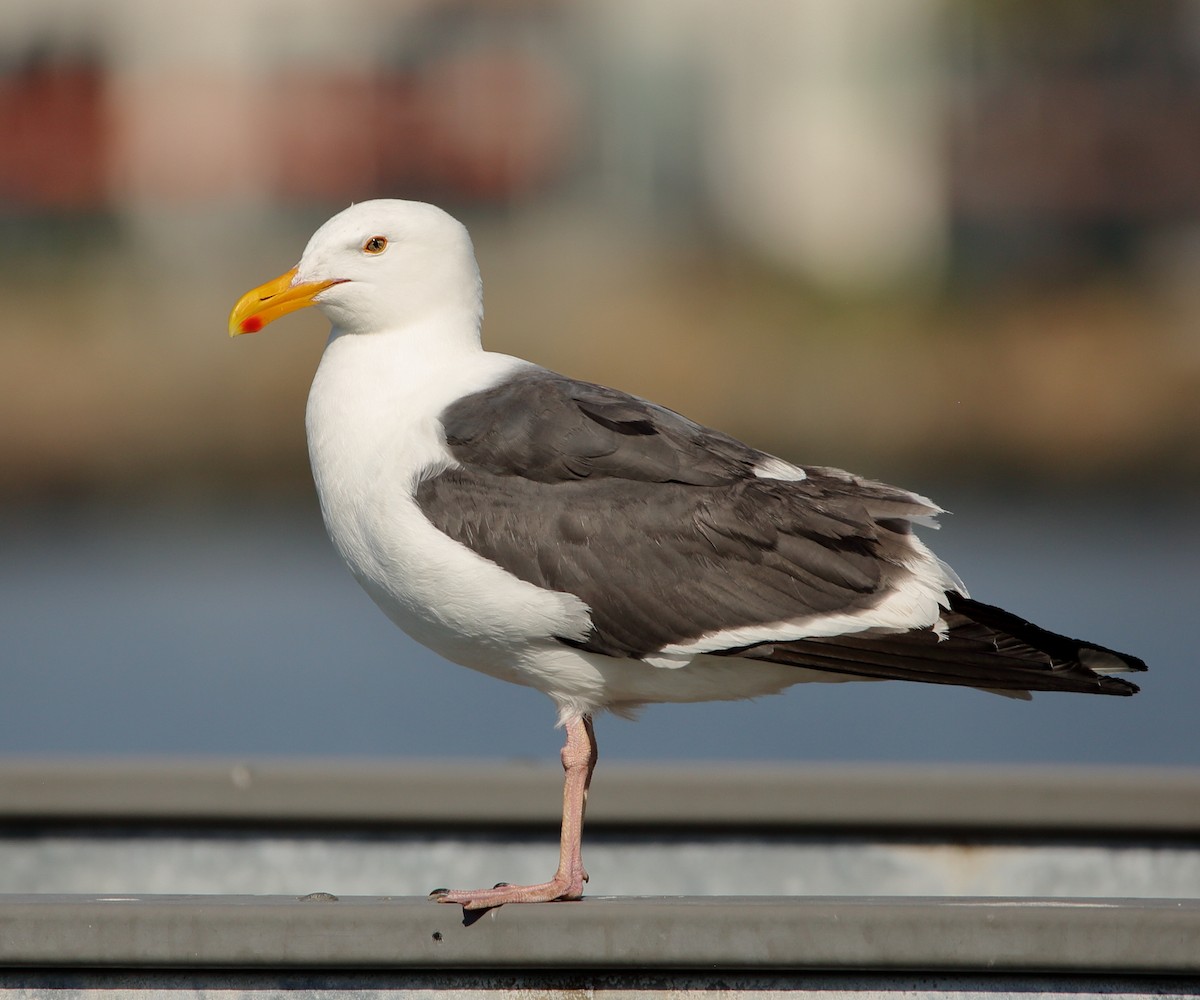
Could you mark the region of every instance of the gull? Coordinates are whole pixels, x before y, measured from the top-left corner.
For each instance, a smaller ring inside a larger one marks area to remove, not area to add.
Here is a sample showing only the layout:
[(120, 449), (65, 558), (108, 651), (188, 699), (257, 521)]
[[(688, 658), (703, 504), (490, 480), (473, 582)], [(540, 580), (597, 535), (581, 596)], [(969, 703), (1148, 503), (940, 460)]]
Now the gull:
[(563, 812), (558, 870), (547, 883), (433, 892), (434, 898), (473, 910), (509, 903), (579, 899), (587, 879), (580, 849), (585, 807), (597, 753), (592, 717), (605, 710), (627, 715), (646, 703), (744, 699), (774, 693), (801, 682), (893, 679), (966, 686), (1026, 699), (1035, 690), (1131, 695), (1138, 687), (1112, 674), (1145, 670), (1141, 659), (1043, 629), (1011, 613), (973, 600), (956, 574), (913, 533), (944, 511), (924, 496), (836, 469), (792, 464), (646, 400), (481, 348), (482, 281), (466, 227), (438, 208), (418, 201), (374, 200), (353, 205), (322, 225), (294, 268), (243, 296), (230, 315), (230, 335), (251, 333), (293, 311), (315, 304), (332, 326), (307, 402), (306, 431), (314, 480), (329, 537), (353, 575), (383, 612), (406, 633), (451, 661), (549, 695), (565, 732)]

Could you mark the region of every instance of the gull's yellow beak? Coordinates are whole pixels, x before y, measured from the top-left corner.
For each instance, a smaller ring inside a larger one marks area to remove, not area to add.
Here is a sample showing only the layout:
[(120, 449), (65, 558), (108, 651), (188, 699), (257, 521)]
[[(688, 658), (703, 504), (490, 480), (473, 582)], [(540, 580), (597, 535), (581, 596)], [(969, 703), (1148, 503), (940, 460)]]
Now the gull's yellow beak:
[(237, 302), (229, 317), (229, 333), (231, 337), (259, 331), (266, 325), (286, 314), (311, 305), (318, 294), (339, 281), (335, 280), (297, 284), (293, 284), (298, 269), (294, 268), (284, 274), (248, 292)]

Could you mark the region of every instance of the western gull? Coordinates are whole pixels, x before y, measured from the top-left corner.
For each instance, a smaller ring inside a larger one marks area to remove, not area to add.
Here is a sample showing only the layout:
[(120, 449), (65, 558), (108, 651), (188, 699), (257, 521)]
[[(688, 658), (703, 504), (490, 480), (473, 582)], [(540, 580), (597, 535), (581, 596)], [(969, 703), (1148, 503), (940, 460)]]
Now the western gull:
[(969, 597), (960, 579), (912, 533), (943, 511), (924, 496), (832, 468), (797, 466), (637, 397), (481, 349), (482, 285), (466, 227), (432, 204), (376, 199), (354, 205), (329, 220), (312, 237), (295, 268), (244, 295), (229, 316), (230, 335), (249, 333), (294, 310), (315, 304), (333, 324), (307, 403), (306, 428), (312, 469), (328, 534), (356, 579), (385, 613), (409, 635), (452, 661), (549, 694), (565, 732), (563, 816), (558, 870), (545, 884), (433, 892), (434, 898), (478, 910), (505, 903), (578, 899), (587, 880), (580, 845), (586, 797), (597, 754), (591, 717), (604, 710), (627, 714), (643, 704), (751, 698), (808, 681), (895, 679), (967, 686), (1023, 698), (1038, 689), (1131, 696), (1139, 688), (1110, 674), (1145, 670), (1139, 658), (1051, 632)]

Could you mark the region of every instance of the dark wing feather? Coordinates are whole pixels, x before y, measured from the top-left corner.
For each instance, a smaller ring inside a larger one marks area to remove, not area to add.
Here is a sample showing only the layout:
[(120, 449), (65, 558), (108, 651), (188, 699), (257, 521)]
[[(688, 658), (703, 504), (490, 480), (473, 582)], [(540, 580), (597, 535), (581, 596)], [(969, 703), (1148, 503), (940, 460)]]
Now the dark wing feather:
[(580, 645), (593, 652), (637, 657), (726, 628), (873, 607), (909, 574), (909, 518), (932, 514), (937, 509), (907, 492), (831, 470), (810, 469), (808, 479), (792, 482), (757, 478), (752, 470), (769, 456), (663, 408), (616, 391), (532, 369), (500, 385), (451, 404), (442, 416), (448, 447), (459, 464), (420, 483), (415, 498), (427, 517), (442, 531), (526, 581), (551, 590), (575, 594), (592, 609), (593, 630)]
[(950, 612), (944, 616), (947, 628), (941, 638), (929, 628), (891, 635), (858, 634), (771, 644), (731, 651), (727, 654), (870, 678), (907, 680), (1017, 692), (1055, 690), (1130, 696), (1139, 690), (1136, 684), (1095, 671), (1092, 667), (1103, 662), (1107, 671), (1145, 672), (1146, 664), (1136, 657), (1046, 630), (1006, 611), (954, 594), (949, 595)]
[[(670, 410), (613, 389), (573, 380), (532, 366), (493, 388), (466, 397), (449, 406), (442, 416), (447, 442), (454, 456), (466, 468), (547, 483), (606, 477), (652, 483), (673, 482), (704, 486), (725, 484), (751, 476), (756, 465), (771, 457), (727, 435), (698, 424)], [(911, 508), (915, 498), (906, 492), (887, 488)], [(927, 504), (919, 514), (937, 512)]]

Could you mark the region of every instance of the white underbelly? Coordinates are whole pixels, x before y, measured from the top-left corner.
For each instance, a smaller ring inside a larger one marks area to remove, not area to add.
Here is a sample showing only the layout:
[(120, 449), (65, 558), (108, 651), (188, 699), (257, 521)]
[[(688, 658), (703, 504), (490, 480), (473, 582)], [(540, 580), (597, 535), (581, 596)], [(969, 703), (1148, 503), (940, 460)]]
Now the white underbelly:
[(357, 580), (387, 615), (410, 636), (453, 661), (504, 677), (519, 667), (521, 656), (531, 647), (544, 645), (554, 636), (582, 639), (591, 627), (587, 607), (573, 595), (546, 591), (519, 579), (440, 532), (421, 513), (412, 499), (407, 498), (391, 505), (383, 518), (348, 509), (336, 499), (323, 505), (331, 538)]

